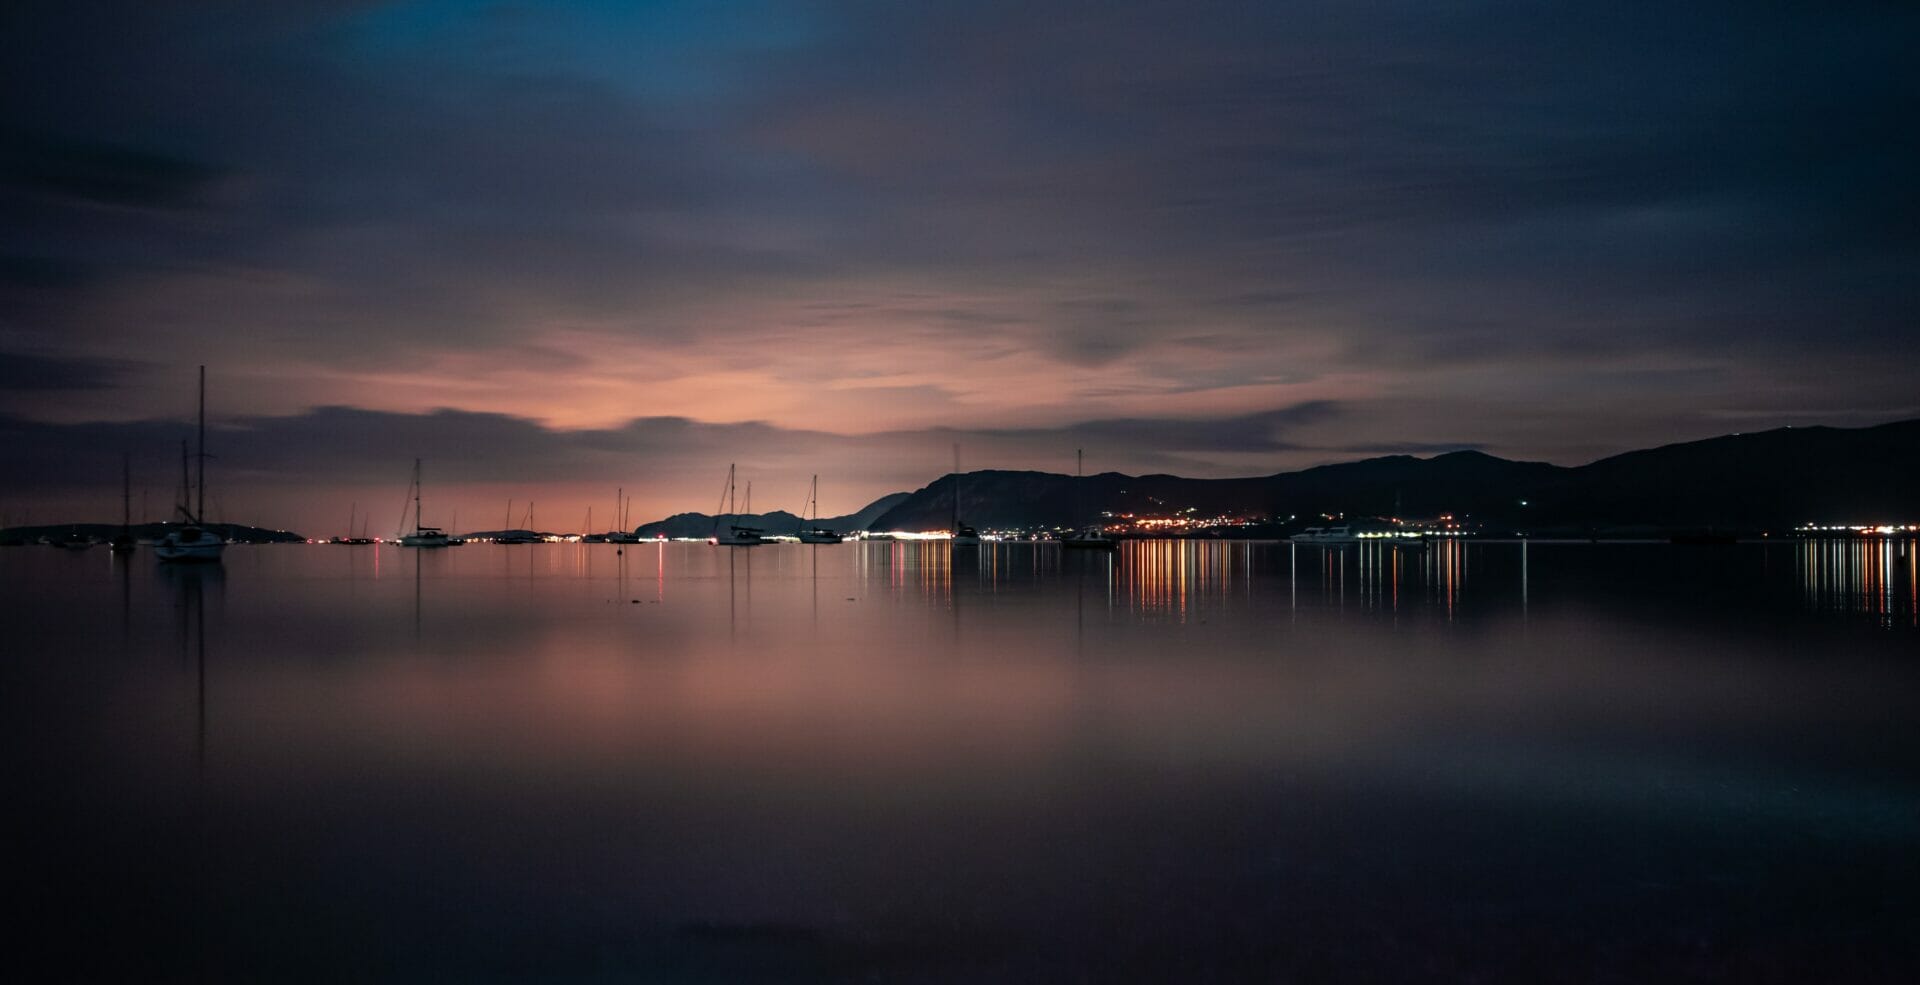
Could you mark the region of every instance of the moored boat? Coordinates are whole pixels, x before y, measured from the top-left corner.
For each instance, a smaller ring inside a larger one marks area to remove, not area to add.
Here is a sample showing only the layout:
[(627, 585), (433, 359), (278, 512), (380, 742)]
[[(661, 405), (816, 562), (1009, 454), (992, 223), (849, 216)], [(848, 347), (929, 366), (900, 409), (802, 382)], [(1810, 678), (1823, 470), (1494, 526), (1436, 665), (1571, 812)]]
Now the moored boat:
[[(721, 500), (721, 508), (725, 511), (723, 515), (728, 522), (722, 525), (722, 516), (716, 516), (714, 533), (708, 541), (719, 546), (758, 546), (768, 542), (762, 529), (738, 523), (739, 515), (734, 512), (734, 501), (736, 485), (736, 466), (730, 464), (725, 488)], [(751, 496), (751, 487), (749, 483), (746, 501), (750, 510)]]
[[(1062, 547), (1074, 549), (1113, 550), (1117, 544), (1099, 524), (1088, 524), (1059, 539)], [(1083, 450), (1076, 449), (1075, 494), (1075, 513), (1083, 513), (1083, 495), (1081, 487), (1083, 479)]]
[(807, 502), (803, 506), (801, 514), (803, 521), (796, 535), (802, 544), (840, 544), (846, 539), (842, 533), (818, 525), (817, 483), (818, 479), (817, 474), (812, 477)]
[(123, 519), (120, 529), (109, 543), (110, 552), (117, 555), (131, 554), (136, 548), (136, 542), (131, 530), (130, 515), (130, 457), (123, 453)]
[(399, 542), (402, 546), (424, 548), (434, 548), (450, 546), (451, 540), (441, 528), (422, 526), (422, 495), (421, 460), (416, 457), (410, 489), (415, 520), (413, 529), (410, 533), (402, 532), (399, 537)]
[(227, 545), (225, 539), (204, 525), (205, 483), (205, 368), (203, 364), (199, 369), (198, 436), (198, 482), (190, 489), (187, 479), (187, 463), (186, 444), (182, 441), (182, 495), (176, 509), (183, 521), (182, 525), (171, 529), (154, 545), (154, 554), (162, 562), (192, 562), (207, 563), (220, 561)]
[(1060, 538), (1060, 542), (1063, 547), (1077, 549), (1114, 550), (1118, 543), (1100, 527), (1096, 525), (1090, 525)]
[(950, 536), (949, 540), (950, 546), (959, 547), (978, 546), (982, 542), (975, 528), (962, 522), (960, 516), (961, 473), (959, 444), (953, 446), (954, 462), (953, 483), (951, 497)]
[(1350, 524), (1308, 527), (1288, 538), (1294, 543), (1313, 544), (1344, 544), (1357, 543), (1360, 538), (1359, 534)]

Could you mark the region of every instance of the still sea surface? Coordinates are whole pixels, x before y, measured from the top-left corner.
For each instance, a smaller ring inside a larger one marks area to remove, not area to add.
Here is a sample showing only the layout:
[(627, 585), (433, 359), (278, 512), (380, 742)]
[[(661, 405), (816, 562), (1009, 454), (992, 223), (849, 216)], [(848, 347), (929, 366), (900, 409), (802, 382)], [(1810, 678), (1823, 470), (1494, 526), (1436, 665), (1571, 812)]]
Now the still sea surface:
[(43, 548), (0, 549), (12, 826), (13, 963), (35, 981), (876, 981), (1913, 982), (1920, 974), (1920, 639), (1915, 542), (1785, 542), (1720, 546), (1479, 543), (1338, 548), (1231, 542), (1137, 542), (1105, 555), (1042, 546), (903, 542), (731, 549), (692, 544), (401, 547), (237, 546), (211, 568)]

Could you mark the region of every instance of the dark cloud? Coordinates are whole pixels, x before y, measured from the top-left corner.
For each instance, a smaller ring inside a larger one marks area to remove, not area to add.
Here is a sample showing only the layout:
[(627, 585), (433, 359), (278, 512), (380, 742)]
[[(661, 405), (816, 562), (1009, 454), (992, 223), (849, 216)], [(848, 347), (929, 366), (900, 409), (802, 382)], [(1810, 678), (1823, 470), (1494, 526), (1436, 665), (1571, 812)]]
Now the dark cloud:
[[(1070, 472), (1077, 447), (1101, 470), (1181, 471), (1217, 476), (1276, 471), (1284, 464), (1275, 452), (1325, 452), (1288, 439), (1290, 432), (1337, 417), (1336, 406), (1312, 403), (1216, 419), (1098, 420), (1044, 428), (899, 430), (858, 436), (785, 428), (762, 422), (715, 424), (674, 417), (644, 418), (606, 429), (558, 430), (506, 415), (446, 410), (413, 415), (334, 406), (290, 416), (223, 418), (211, 424), (208, 439), (215, 485), (229, 503), (273, 511), (273, 523), (312, 523), (314, 515), (330, 516), (341, 490), (402, 486), (412, 458), (423, 458), (442, 498), (456, 496), (455, 489), (494, 488), (555, 500), (576, 495), (576, 489), (625, 482), (644, 504), (661, 511), (696, 508), (706, 489), (734, 462), (770, 496), (802, 488), (810, 473), (827, 472), (835, 488), (864, 502), (891, 490), (916, 488), (951, 469), (950, 446), (962, 445), (967, 468), (1029, 468)], [(179, 443), (192, 437), (191, 425), (177, 421), (53, 424), (0, 416), (0, 467), (18, 478), (13, 492), (44, 503), (76, 490), (104, 491), (123, 453), (132, 453), (142, 483), (165, 490), (175, 481)], [(1249, 469), (1238, 455), (1266, 455)], [(1233, 453), (1231, 462), (1206, 457), (1213, 452)]]
[(100, 389), (114, 386), (123, 376), (140, 367), (138, 363), (125, 360), (69, 358), (0, 352), (0, 391), (59, 391)]
[(1030, 445), (1093, 444), (1100, 453), (1130, 455), (1141, 452), (1198, 455), (1221, 452), (1262, 453), (1307, 450), (1314, 448), (1291, 438), (1290, 433), (1304, 426), (1337, 418), (1340, 409), (1330, 401), (1316, 401), (1252, 414), (1206, 419), (1108, 419), (1088, 421), (1056, 428), (1003, 429), (980, 432), (982, 437)]
[(53, 136), (12, 134), (0, 141), (0, 185), (12, 194), (41, 195), (97, 206), (164, 209), (199, 207), (208, 191), (224, 176), (221, 170), (212, 166), (137, 148), (92, 141), (61, 139)]

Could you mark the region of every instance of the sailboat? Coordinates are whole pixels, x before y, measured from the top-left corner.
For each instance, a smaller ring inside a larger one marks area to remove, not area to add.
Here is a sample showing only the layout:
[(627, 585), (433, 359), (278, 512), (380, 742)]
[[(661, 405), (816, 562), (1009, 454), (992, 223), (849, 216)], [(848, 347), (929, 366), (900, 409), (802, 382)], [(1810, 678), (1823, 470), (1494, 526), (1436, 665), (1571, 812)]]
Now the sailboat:
[(373, 539), (365, 535), (356, 524), (358, 519), (357, 514), (357, 502), (350, 504), (350, 516), (347, 536), (341, 537), (337, 536), (331, 539), (332, 544), (357, 546), (370, 545), (374, 543)]
[[(1109, 550), (1115, 549), (1116, 543), (1106, 532), (1104, 528), (1097, 524), (1088, 524), (1071, 534), (1061, 538), (1062, 547), (1078, 549)], [(1083, 451), (1076, 448), (1076, 468), (1075, 501), (1077, 514), (1084, 512), (1082, 505)]]
[(182, 525), (169, 530), (153, 548), (158, 559), (167, 562), (219, 562), (227, 545), (224, 538), (204, 527), (205, 484), (205, 368), (203, 364), (199, 370), (198, 438), (198, 483), (190, 490), (187, 478), (187, 462), (186, 445), (182, 441), (182, 497), (176, 508), (182, 519)]
[[(530, 529), (525, 530), (503, 529), (502, 533), (494, 541), (499, 544), (530, 544), (539, 542), (539, 538), (531, 533)], [(505, 528), (512, 528), (512, 506), (513, 500), (509, 499), (507, 507), (507, 513), (504, 523)], [(528, 511), (530, 525), (532, 508), (530, 503)]]
[(810, 544), (835, 544), (844, 542), (844, 534), (819, 526), (817, 520), (817, 474), (812, 477), (807, 501), (802, 510), (803, 523), (797, 534), (801, 543)]
[[(734, 511), (734, 498), (736, 486), (736, 465), (730, 464), (720, 508), (725, 510), (724, 516), (730, 521), (724, 531), (720, 526), (720, 518), (716, 517), (714, 534), (710, 539), (711, 543), (722, 546), (756, 546), (766, 543), (762, 529), (737, 524), (738, 515)], [(749, 484), (747, 495), (747, 503), (750, 510), (751, 488)]]
[(615, 530), (607, 533), (605, 540), (610, 543), (623, 544), (639, 543), (640, 539), (629, 525), (628, 508), (630, 500), (624, 496), (624, 488), (617, 488), (616, 496), (617, 521)]
[(110, 551), (114, 554), (129, 554), (135, 550), (136, 542), (131, 532), (130, 517), (130, 457), (123, 452), (123, 520), (120, 531), (110, 542)]
[(950, 545), (958, 547), (977, 546), (981, 543), (981, 539), (973, 527), (963, 524), (960, 519), (959, 506), (961, 479), (959, 444), (953, 445), (954, 461), (953, 486), (951, 500), (952, 509)]
[(404, 533), (404, 511), (402, 516), (403, 530), (399, 537), (399, 543), (403, 546), (429, 548), (449, 546), (450, 541), (446, 533), (438, 527), (426, 527), (421, 525), (422, 513), (421, 498), (422, 500), (421, 460), (416, 457), (410, 489), (415, 520), (413, 531), (409, 533)]

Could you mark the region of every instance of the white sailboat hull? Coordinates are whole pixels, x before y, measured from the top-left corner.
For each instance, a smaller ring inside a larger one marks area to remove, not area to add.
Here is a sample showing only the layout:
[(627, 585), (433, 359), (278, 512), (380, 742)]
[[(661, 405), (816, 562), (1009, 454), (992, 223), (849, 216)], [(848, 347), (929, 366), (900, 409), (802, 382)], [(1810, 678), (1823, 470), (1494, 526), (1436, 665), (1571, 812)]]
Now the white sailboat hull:
[(219, 562), (227, 545), (224, 540), (211, 532), (196, 528), (190, 528), (186, 530), (171, 531), (154, 545), (154, 553), (159, 560), (173, 562)]

